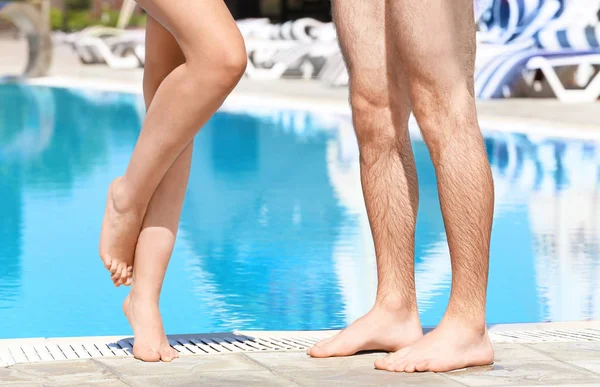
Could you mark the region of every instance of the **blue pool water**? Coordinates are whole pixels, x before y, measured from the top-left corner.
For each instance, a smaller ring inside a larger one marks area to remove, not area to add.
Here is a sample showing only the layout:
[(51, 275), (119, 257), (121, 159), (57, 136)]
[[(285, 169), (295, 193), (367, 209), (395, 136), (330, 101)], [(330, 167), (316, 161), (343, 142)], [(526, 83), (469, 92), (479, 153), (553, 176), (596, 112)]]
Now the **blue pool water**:
[[(374, 256), (358, 178), (358, 157), (355, 140), (347, 116), (255, 108), (242, 110), (227, 110), (216, 115), (196, 139), (193, 169), (176, 248), (166, 279), (161, 306), (168, 333), (212, 332), (239, 329), (287, 330), (341, 328), (370, 308), (376, 285)], [(0, 338), (131, 334), (119, 307), (128, 290), (113, 288), (96, 252), (107, 184), (123, 172), (139, 131), (143, 114), (142, 98), (131, 95), (29, 87), (9, 83), (0, 87)], [(595, 143), (534, 138), (492, 132), (485, 138), (496, 181), (496, 219), (493, 232), (488, 317), (490, 323), (600, 319), (598, 238), (600, 231), (600, 194), (597, 175), (600, 147)], [(421, 203), (418, 222), (416, 274), (420, 310), (424, 326), (437, 324), (449, 298), (450, 268), (433, 169), (424, 144), (416, 139), (414, 144), (420, 181)]]

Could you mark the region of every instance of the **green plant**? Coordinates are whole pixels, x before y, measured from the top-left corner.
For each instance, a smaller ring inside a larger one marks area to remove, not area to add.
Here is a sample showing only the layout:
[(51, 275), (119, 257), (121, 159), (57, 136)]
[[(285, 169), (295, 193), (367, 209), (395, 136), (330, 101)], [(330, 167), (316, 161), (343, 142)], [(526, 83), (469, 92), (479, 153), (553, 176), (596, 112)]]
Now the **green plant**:
[(52, 8), (50, 11), (50, 25), (52, 30), (58, 30), (62, 29), (63, 23), (63, 13), (60, 9), (56, 8)]
[(91, 5), (91, 0), (64, 0), (64, 5), (66, 10), (89, 10)]
[(93, 25), (98, 24), (91, 16), (88, 10), (84, 11), (73, 11), (68, 13), (68, 30), (73, 31), (77, 31)]
[[(119, 16), (119, 11), (111, 10), (103, 12), (105, 17), (95, 18), (86, 10), (75, 10), (67, 11), (66, 16), (66, 24), (63, 11), (57, 8), (53, 8), (50, 15), (51, 23), (51, 29), (56, 30), (77, 31), (95, 25), (102, 25), (111, 27), (115, 27), (117, 24)], [(146, 14), (133, 14), (129, 26), (141, 28), (146, 26)]]

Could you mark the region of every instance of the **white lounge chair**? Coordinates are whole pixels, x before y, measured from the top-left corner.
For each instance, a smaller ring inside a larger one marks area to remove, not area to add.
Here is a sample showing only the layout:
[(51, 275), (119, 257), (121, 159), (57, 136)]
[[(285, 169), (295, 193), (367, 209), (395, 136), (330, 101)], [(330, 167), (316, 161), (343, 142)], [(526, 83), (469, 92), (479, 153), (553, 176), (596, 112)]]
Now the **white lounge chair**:
[[(329, 56), (325, 64), (318, 75), (318, 79), (331, 86), (347, 86), (349, 82), (349, 75), (341, 52), (339, 48)], [(337, 39), (333, 23), (329, 23), (313, 30), (312, 34), (322, 34), (321, 40), (327, 40), (336, 41)], [(482, 17), (493, 5), (493, 0), (476, 0), (475, 5), (475, 19), (477, 23)], [(484, 57), (478, 47), (478, 59)], [(499, 46), (497, 47), (492, 54), (497, 55)], [(487, 52), (492, 53), (489, 49)]]
[(270, 22), (268, 18), (262, 18), (258, 19), (245, 19), (237, 21), (237, 25), (241, 33), (244, 38), (249, 39), (254, 39), (261, 38), (265, 39), (268, 37), (265, 33), (266, 28), (270, 26)]
[[(600, 0), (565, 0), (563, 10), (560, 17), (550, 23), (536, 35), (536, 44), (550, 53), (536, 56), (527, 61), (525, 71), (529, 72), (529, 79), (538, 78), (534, 75), (542, 75), (545, 83), (556, 98), (564, 102), (587, 102), (597, 100), (600, 95), (600, 77), (596, 69), (600, 62), (600, 25), (598, 19), (598, 12), (600, 8)], [(531, 82), (532, 89), (531, 94), (535, 95), (539, 90), (543, 90), (543, 81)]]
[(313, 30), (318, 30), (322, 28), (327, 25), (331, 25), (334, 23), (324, 23), (314, 19), (310, 18), (301, 18), (294, 21), (291, 27), (291, 34), (294, 39), (305, 43), (309, 43), (318, 40), (326, 39), (326, 36), (323, 34), (313, 32)]
[(338, 39), (337, 34), (335, 27), (333, 23), (325, 23), (318, 27), (313, 27), (309, 29), (308, 33), (314, 40), (324, 42), (337, 42)]
[(600, 66), (600, 51), (575, 52), (567, 51), (563, 51), (559, 54), (549, 55), (541, 55), (530, 58), (525, 65), (528, 70), (540, 70), (546, 80), (550, 86), (557, 99), (566, 103), (592, 102), (600, 98), (600, 72), (594, 71), (592, 76), (585, 83), (581, 88), (577, 89), (566, 88), (557, 73), (556, 68), (563, 66)]
[[(523, 81), (531, 87), (538, 88), (540, 84), (535, 75), (543, 75), (553, 94), (559, 99), (566, 102), (595, 100), (598, 96), (596, 85), (597, 75), (593, 69), (600, 40), (600, 30), (588, 24), (593, 22), (597, 23), (597, 13), (600, 6), (600, 0), (567, 0), (559, 4), (556, 0), (550, 0), (541, 5), (538, 10), (539, 14), (529, 19), (531, 23), (523, 28), (520, 35), (513, 37), (510, 44), (501, 46), (502, 51), (497, 55), (492, 52), (483, 60), (479, 60), (475, 79), (476, 93), (479, 98), (499, 98), (513, 96), (516, 86)], [(588, 78), (579, 83), (580, 89), (568, 90), (561, 81), (556, 67), (567, 66), (583, 66), (590, 69)], [(554, 13), (554, 18), (548, 23), (547, 18)], [(538, 0), (514, 0), (523, 2)], [(524, 93), (530, 96), (535, 93)]]
[[(555, 19), (561, 15), (562, 5), (561, 0), (546, 0), (538, 6), (537, 11), (525, 25), (518, 31), (518, 35), (512, 39), (512, 42), (520, 42), (532, 39), (538, 32), (546, 27), (548, 23)], [(524, 2), (538, 1), (540, 0), (518, 0)]]
[(536, 38), (537, 44), (539, 47), (550, 50), (558, 50), (565, 49), (584, 50), (600, 48), (600, 25), (594, 26), (591, 25), (583, 27), (573, 27), (555, 30), (541, 31)]
[(316, 63), (318, 58), (324, 58), (333, 54), (337, 48), (337, 43), (313, 43), (309, 44), (297, 43), (284, 49), (275, 51), (272, 56), (265, 58), (262, 61), (256, 60), (251, 53), (250, 58), (247, 65), (246, 74), (250, 79), (271, 80), (278, 79), (286, 75), (292, 75), (300, 76), (305, 79), (313, 78), (319, 71)]
[(475, 0), (474, 7), (475, 20), (477, 24), (480, 20), (481, 20), (482, 16), (492, 8), (493, 4), (493, 0)]
[(600, 51), (574, 51), (570, 50), (552, 51), (536, 49), (523, 51), (498, 58), (487, 66), (485, 70), (476, 75), (475, 81), (477, 97), (481, 99), (504, 98), (514, 96), (514, 90), (525, 81), (532, 89), (536, 82), (533, 72), (540, 71), (556, 98), (564, 102), (589, 102), (600, 98), (600, 76), (596, 71), (577, 89), (568, 88), (564, 86), (557, 72), (557, 68), (564, 66), (600, 66)]
[(326, 63), (329, 57), (338, 51), (337, 37), (332, 23), (325, 23), (309, 18), (305, 18), (277, 25), (261, 22), (239, 21), (241, 28), (246, 39), (246, 47), (249, 59), (246, 74), (249, 78), (267, 80), (277, 79), (283, 76), (294, 75), (306, 78), (311, 78), (319, 73)]
[(600, 40), (600, 33), (598, 15), (600, 8), (600, 0), (565, 0), (564, 9), (560, 17), (550, 23), (536, 35), (536, 42), (538, 46), (545, 49), (554, 50), (564, 49), (585, 50), (597, 48)]
[(476, 72), (475, 77), (475, 93), (478, 99), (507, 98), (512, 96), (512, 90), (516, 83), (521, 80), (522, 72), (528, 60), (541, 54), (541, 50), (535, 49), (528, 49), (519, 51), (511, 52), (496, 57), (491, 60)]
[(600, 8), (600, 0), (562, 0), (563, 5), (561, 14), (555, 19), (548, 23), (542, 30), (546, 32), (549, 32), (561, 30), (576, 26), (593, 26), (598, 24), (598, 11)]
[(349, 75), (341, 52), (339, 49), (336, 53), (330, 56), (321, 71), (318, 75), (318, 79), (322, 81), (331, 86), (347, 86), (349, 83)]
[[(112, 28), (100, 27), (91, 27), (72, 35), (69, 41), (82, 62), (88, 64), (96, 64), (105, 63), (110, 67), (116, 69), (131, 69), (143, 66), (143, 59), (134, 54), (141, 52), (144, 42), (144, 37), (142, 32), (130, 32)], [(115, 48), (120, 49), (123, 56), (119, 55), (119, 51), (115, 52)], [(123, 49), (130, 48), (130, 50)]]

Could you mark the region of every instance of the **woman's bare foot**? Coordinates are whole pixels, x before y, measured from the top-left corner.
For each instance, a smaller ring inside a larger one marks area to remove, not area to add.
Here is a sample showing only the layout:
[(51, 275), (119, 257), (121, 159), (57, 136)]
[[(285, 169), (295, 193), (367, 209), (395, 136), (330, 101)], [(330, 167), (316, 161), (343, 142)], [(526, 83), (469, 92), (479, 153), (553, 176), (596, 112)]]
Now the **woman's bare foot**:
[(120, 177), (112, 182), (108, 190), (107, 201), (100, 238), (99, 252), (106, 268), (111, 274), (111, 278), (116, 286), (131, 284), (135, 248), (143, 220), (145, 210), (136, 207), (125, 186), (124, 180)]
[(143, 300), (138, 300), (130, 293), (125, 300), (123, 304), (123, 310), (128, 320), (134, 331), (134, 341), (133, 354), (135, 358), (147, 362), (170, 362), (174, 359), (179, 357), (177, 351), (171, 347), (165, 333), (158, 305), (153, 302), (146, 302)]
[(423, 372), (427, 371), (438, 372), (445, 372), (470, 367), (492, 365), (494, 358), (494, 351), (486, 329), (475, 329), (463, 321), (451, 320), (443, 320), (438, 327), (414, 344), (375, 362), (375, 368), (382, 370), (401, 372)]
[(422, 337), (422, 330), (417, 312), (400, 312), (396, 309), (392, 309), (379, 306), (375, 306), (370, 312), (333, 337), (320, 341), (306, 351), (310, 356), (318, 358), (350, 356), (362, 351), (379, 350), (392, 352), (408, 346)]

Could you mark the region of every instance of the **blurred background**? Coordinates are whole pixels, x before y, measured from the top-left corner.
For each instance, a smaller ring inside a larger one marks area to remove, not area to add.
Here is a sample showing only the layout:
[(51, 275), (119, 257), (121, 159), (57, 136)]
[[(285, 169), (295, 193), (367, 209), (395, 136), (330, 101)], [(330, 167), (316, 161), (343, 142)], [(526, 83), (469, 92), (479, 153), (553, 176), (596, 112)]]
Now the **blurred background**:
[[(476, 92), (479, 99), (516, 98), (553, 98), (566, 102), (594, 102), (600, 94), (599, 64), (600, 30), (599, 26), (600, 0), (476, 0), (475, 5), (478, 30), (478, 49), (476, 67)], [(103, 74), (100, 68), (136, 71), (144, 66), (144, 35), (145, 13), (131, 0), (34, 0), (3, 2), (5, 9), (0, 14), (0, 46), (0, 74), (36, 76), (50, 75)], [(260, 81), (286, 79), (316, 80), (330, 87), (346, 87), (348, 79), (337, 43), (335, 30), (331, 21), (330, 2), (325, 0), (231, 0), (226, 1), (246, 40), (249, 63), (245, 78)]]

